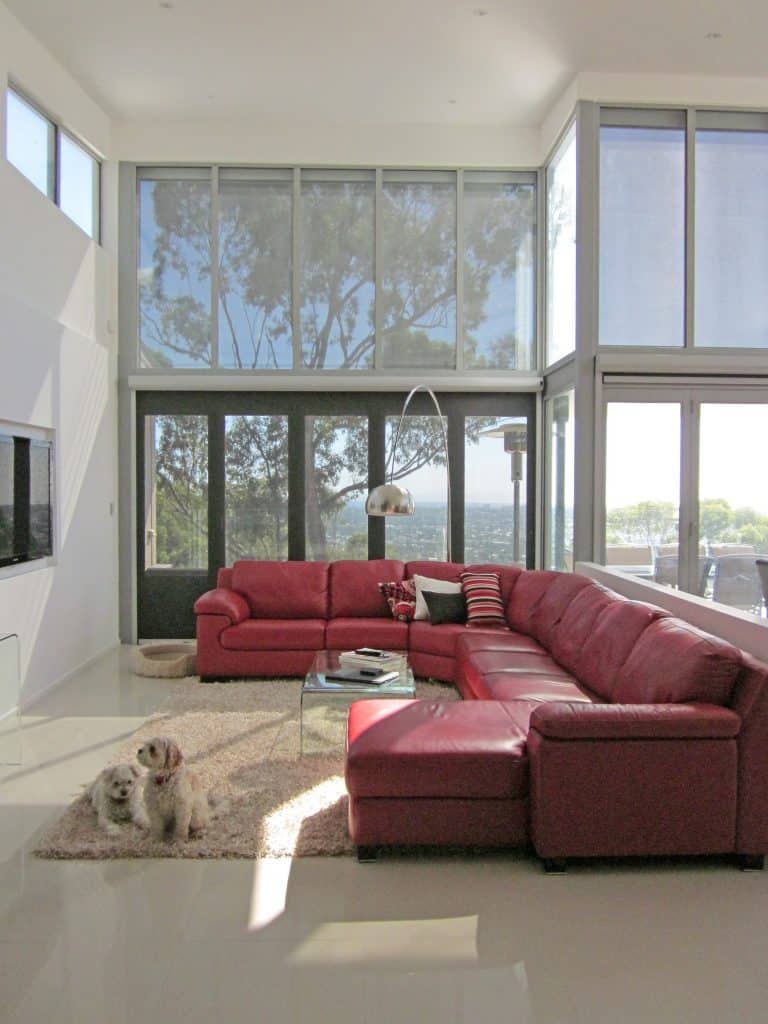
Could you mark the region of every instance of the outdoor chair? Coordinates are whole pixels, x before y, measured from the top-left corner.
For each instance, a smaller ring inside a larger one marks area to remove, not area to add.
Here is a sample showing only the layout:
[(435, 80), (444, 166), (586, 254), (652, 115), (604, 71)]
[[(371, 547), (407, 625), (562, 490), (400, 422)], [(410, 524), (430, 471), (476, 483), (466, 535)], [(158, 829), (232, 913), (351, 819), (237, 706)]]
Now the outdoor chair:
[(713, 592), (713, 601), (758, 614), (762, 606), (763, 597), (755, 554), (729, 554), (716, 557), (714, 561)]

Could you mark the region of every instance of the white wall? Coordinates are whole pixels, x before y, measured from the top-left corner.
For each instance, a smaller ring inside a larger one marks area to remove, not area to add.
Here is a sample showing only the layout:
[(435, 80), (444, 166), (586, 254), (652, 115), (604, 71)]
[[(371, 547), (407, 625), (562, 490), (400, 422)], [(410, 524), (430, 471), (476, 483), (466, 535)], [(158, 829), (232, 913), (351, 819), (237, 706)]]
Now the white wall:
[(387, 165), (414, 167), (444, 166), (529, 168), (538, 166), (540, 141), (538, 130), (461, 125), (296, 123), (244, 118), (240, 119), (115, 121), (113, 128), (114, 155), (116, 159), (145, 164), (169, 162), (204, 162), (292, 165), (368, 166)]
[[(116, 333), (108, 331), (108, 321), (115, 321), (115, 273), (113, 256), (93, 242), (4, 159), (5, 83), (8, 76), (102, 154), (109, 151), (110, 119), (0, 4), (0, 409), (0, 420), (54, 430), (56, 463), (55, 553), (52, 565), (32, 571), (0, 570), (0, 633), (15, 632), (20, 636), (22, 668), (22, 702), (26, 704), (117, 641), (116, 438)], [(107, 192), (106, 226), (110, 245), (114, 238), (113, 170), (105, 169)]]

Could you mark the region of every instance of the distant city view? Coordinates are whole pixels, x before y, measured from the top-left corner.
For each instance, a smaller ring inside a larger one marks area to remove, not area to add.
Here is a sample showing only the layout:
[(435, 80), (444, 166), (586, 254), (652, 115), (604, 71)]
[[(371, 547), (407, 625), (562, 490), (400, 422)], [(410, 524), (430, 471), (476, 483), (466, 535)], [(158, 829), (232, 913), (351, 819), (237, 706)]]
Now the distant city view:
[[(442, 502), (418, 502), (416, 513), (411, 517), (386, 519), (387, 556), (405, 561), (419, 559), (440, 560), (445, 558), (446, 509)], [(493, 503), (466, 503), (465, 508), (465, 562), (513, 562), (513, 509), (511, 504)], [(361, 501), (357, 500), (346, 504), (338, 515), (327, 522), (327, 535), (330, 559), (354, 557), (366, 557), (368, 520)], [(525, 506), (521, 507), (520, 560), (525, 560)]]

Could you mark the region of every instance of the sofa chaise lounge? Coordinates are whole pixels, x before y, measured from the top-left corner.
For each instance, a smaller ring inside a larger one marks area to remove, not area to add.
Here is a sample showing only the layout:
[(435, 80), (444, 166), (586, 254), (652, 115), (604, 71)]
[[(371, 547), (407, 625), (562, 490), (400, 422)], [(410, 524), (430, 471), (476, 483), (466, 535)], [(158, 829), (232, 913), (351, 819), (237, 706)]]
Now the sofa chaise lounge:
[(768, 840), (768, 665), (652, 605), (626, 599), (577, 574), (482, 566), (499, 574), (507, 628), (474, 630), (463, 625), (394, 622), (376, 584), (417, 573), (454, 582), (465, 567), (452, 563), (382, 561), (307, 563), (240, 563), (219, 573), (219, 587), (198, 599), (198, 658), (202, 677), (304, 673), (317, 649), (365, 644), (408, 650), (415, 673), (456, 683), (463, 702), (368, 700), (353, 703), (348, 720), (346, 763), (350, 833), (362, 860), (371, 858), (379, 847), (395, 844), (513, 846), (532, 845), (548, 869), (562, 869), (568, 857), (735, 854), (744, 867), (762, 867)]

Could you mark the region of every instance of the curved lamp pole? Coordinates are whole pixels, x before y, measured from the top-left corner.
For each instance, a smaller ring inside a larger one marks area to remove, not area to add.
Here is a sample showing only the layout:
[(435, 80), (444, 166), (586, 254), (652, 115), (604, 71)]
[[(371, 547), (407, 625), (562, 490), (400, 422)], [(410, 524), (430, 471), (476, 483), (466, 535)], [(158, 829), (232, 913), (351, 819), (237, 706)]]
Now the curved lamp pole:
[[(427, 385), (419, 384), (412, 389), (405, 400), (396, 429), (393, 445), (385, 468), (385, 483), (376, 486), (369, 493), (364, 507), (368, 516), (399, 516), (414, 515), (415, 505), (413, 497), (409, 490), (394, 483), (395, 454), (404, 419), (409, 405), (414, 395), (422, 390), (430, 396), (438, 414), (445, 453), (447, 477), (447, 521), (446, 550), (447, 560), (451, 562), (451, 478), (448, 439), (442, 412), (435, 394)], [(389, 482), (386, 481), (389, 470)]]

